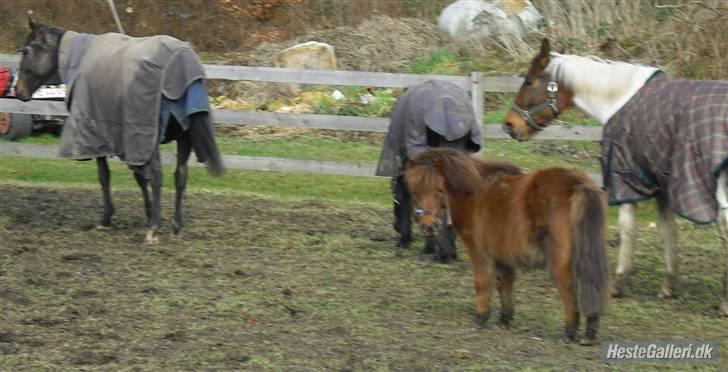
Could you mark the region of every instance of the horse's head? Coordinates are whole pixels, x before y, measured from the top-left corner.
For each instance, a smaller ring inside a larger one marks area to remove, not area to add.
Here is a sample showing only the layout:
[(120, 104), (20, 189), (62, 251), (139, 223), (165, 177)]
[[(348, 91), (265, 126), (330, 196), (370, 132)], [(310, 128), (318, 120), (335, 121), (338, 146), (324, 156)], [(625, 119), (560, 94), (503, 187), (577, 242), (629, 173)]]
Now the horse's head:
[(58, 69), (58, 51), (61, 37), (65, 31), (63, 30), (48, 26), (29, 17), (29, 24), (31, 31), (22, 50), (22, 57), (17, 81), (15, 89), (17, 98), (23, 101), (28, 101), (32, 98), (32, 94), (44, 83), (53, 77)]
[(561, 111), (571, 104), (573, 94), (567, 89), (561, 86), (549, 76), (546, 70), (551, 58), (551, 50), (549, 41), (544, 38), (539, 53), (534, 58), (509, 112), (503, 125), (503, 130), (513, 138), (520, 141), (529, 140), (535, 132), (540, 131), (559, 115)]
[(483, 182), (472, 159), (458, 151), (447, 148), (433, 148), (417, 155), (409, 161), (405, 177), (405, 181), (413, 199), (414, 215), (427, 237), (436, 237), (447, 220), (450, 196), (466, 196), (475, 193)]

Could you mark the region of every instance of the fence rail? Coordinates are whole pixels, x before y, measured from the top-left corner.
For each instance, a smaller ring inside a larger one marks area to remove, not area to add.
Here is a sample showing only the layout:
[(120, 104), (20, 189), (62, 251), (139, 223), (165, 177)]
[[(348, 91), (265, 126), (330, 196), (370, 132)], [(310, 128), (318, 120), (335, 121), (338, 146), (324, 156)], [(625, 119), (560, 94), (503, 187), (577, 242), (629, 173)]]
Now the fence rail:
[[(240, 80), (266, 82), (402, 88), (431, 79), (449, 81), (470, 92), (477, 117), (483, 117), (484, 92), (516, 92), (523, 79), (515, 77), (483, 77), (480, 72), (474, 72), (469, 76), (419, 75), (349, 71), (299, 70), (293, 69), (205, 64), (207, 79)], [(328, 115), (226, 110), (215, 109), (213, 113), (216, 123), (238, 125), (262, 125), (298, 128), (367, 131), (372, 132), (386, 132), (389, 124), (388, 118), (380, 118)], [(226, 165), (231, 168), (357, 176), (374, 176), (375, 164), (354, 163), (237, 156), (225, 156)], [(68, 115), (63, 102), (43, 101), (22, 102), (15, 99), (0, 99), (0, 112), (51, 115)], [(549, 126), (534, 139), (573, 140), (599, 141), (603, 132), (600, 127), (573, 126)], [(52, 146), (4, 143), (0, 145), (0, 156), (56, 157), (57, 149)], [(498, 125), (485, 124), (483, 128), (484, 138), (501, 139), (509, 138)], [(0, 54), (0, 66), (17, 68), (21, 58), (16, 55)], [(166, 153), (165, 158), (172, 156)]]

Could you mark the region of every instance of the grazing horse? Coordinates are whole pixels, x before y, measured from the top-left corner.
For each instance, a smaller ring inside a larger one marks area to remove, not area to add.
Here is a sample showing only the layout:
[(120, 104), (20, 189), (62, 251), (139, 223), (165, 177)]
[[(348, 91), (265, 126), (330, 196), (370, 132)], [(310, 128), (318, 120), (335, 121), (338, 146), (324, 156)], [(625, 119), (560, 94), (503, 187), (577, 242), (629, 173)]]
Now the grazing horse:
[(528, 140), (567, 108), (574, 105), (604, 125), (602, 147), (602, 168), (610, 205), (619, 205), (620, 249), (613, 294), (620, 297), (626, 288), (632, 266), (631, 259), (634, 242), (634, 211), (636, 202), (655, 197), (659, 213), (658, 230), (663, 240), (667, 275), (661, 289), (661, 296), (675, 296), (678, 279), (677, 230), (673, 212), (695, 223), (706, 224), (717, 220), (723, 247), (726, 251), (726, 270), (724, 274), (720, 314), (728, 316), (728, 81), (700, 81), (672, 78), (654, 67), (551, 52), (548, 40), (544, 40), (539, 53), (534, 59), (503, 126), (504, 130), (519, 141)]
[(606, 206), (604, 194), (590, 178), (581, 172), (559, 168), (542, 169), (528, 174), (523, 173), (515, 166), (507, 163), (478, 160), (453, 150), (444, 148), (429, 150), (414, 157), (409, 163), (405, 179), (414, 199), (414, 205), (424, 211), (419, 217), (419, 223), (431, 228), (437, 224), (437, 216), (446, 204), (449, 208), (453, 224), (470, 258), (473, 269), (477, 303), (477, 316), (482, 325), (489, 317), (491, 292), (494, 281), (501, 298), (500, 324), (508, 326), (514, 315), (512, 294), (516, 267), (546, 261), (563, 301), (565, 313), (565, 341), (574, 341), (579, 325), (580, 313), (586, 317), (587, 322), (582, 344), (588, 345), (596, 343), (600, 315), (605, 311), (608, 294), (608, 273), (605, 248)]
[[(472, 153), (480, 150), (482, 138), (479, 121), (476, 117), (467, 92), (454, 84), (442, 81), (431, 80), (409, 87), (399, 99), (391, 116), (390, 123), (377, 169), (376, 175), (381, 176), (392, 177), (392, 188), (394, 204), (394, 228), (400, 235), (396, 252), (400, 256), (403, 249), (412, 242), (411, 217), (413, 213), (410, 194), (403, 180), (403, 176), (408, 160), (417, 153), (433, 147), (446, 147), (455, 149), (465, 153)], [(455, 236), (451, 226), (443, 215), (444, 226), (439, 238), (435, 240), (432, 230), (424, 230), (426, 241), (424, 253), (437, 253), (436, 260), (445, 264), (456, 257)]]
[[(98, 35), (84, 34), (49, 26), (29, 18), (31, 32), (24, 47), (16, 89), (16, 97), (24, 101), (30, 100), (34, 91), (46, 81), (59, 75), (68, 88), (66, 102), (69, 112), (62, 134), (60, 156), (79, 160), (96, 159), (104, 203), (104, 209), (100, 227), (109, 228), (114, 210), (110, 193), (110, 175), (107, 156), (119, 156), (134, 172), (135, 177), (142, 190), (149, 229), (145, 238), (145, 243), (157, 243), (160, 223), (160, 198), (162, 179), (159, 144), (173, 140), (177, 141), (177, 168), (175, 172), (176, 199), (173, 229), (176, 236), (182, 228), (182, 200), (187, 180), (187, 163), (192, 149), (214, 175), (220, 175), (224, 170), (214, 137), (214, 130), (204, 80), (204, 70), (196, 55), (188, 44), (167, 36), (135, 38), (113, 33)], [(147, 186), (151, 182), (151, 201)]]

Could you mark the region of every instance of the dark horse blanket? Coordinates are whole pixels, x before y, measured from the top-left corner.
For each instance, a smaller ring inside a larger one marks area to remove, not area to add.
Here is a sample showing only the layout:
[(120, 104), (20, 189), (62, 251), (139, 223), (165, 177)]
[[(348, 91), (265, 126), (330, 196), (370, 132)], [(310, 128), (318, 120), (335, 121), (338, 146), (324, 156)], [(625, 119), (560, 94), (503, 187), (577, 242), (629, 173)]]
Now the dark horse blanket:
[(428, 145), (427, 128), (438, 134), (448, 141), (453, 141), (469, 135), (466, 148), (473, 153), (480, 150), (482, 138), (479, 122), (476, 118), (467, 92), (452, 83), (431, 80), (411, 87), (399, 98), (390, 119), (390, 125), (385, 140), (377, 170), (375, 175), (394, 177), (402, 175), (406, 166), (406, 161), (417, 153), (427, 149)]
[(697, 223), (710, 223), (716, 219), (718, 207), (715, 197), (718, 174), (728, 161), (728, 81), (700, 81), (671, 78), (659, 72), (641, 88), (605, 125), (603, 135), (603, 171), (610, 204), (633, 202), (653, 197), (660, 193), (664, 194), (672, 211), (685, 218)]
[[(205, 77), (203, 67), (189, 44), (168, 36), (137, 38), (115, 33), (98, 35), (82, 34), (68, 30), (62, 37), (59, 52), (59, 73), (68, 87), (66, 102), (69, 114), (62, 133), (60, 155), (71, 159), (86, 159), (104, 156), (118, 156), (130, 166), (144, 166), (154, 154), (160, 142), (160, 111), (163, 99), (171, 102), (185, 98), (188, 89)], [(212, 121), (208, 117), (208, 125), (212, 126)]]

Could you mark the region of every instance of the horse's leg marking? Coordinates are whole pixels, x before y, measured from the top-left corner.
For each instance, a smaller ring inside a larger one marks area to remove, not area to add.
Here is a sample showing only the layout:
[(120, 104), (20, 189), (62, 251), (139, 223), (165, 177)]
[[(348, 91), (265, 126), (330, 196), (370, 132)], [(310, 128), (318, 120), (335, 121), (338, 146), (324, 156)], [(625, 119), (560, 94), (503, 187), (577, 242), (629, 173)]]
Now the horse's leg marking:
[(629, 280), (629, 276), (632, 270), (632, 255), (635, 237), (634, 231), (635, 227), (635, 204), (631, 203), (621, 204), (619, 211), (619, 224), (620, 242), (618, 264), (616, 271), (615, 283), (613, 289), (613, 295), (620, 298), (626, 290)]
[(724, 316), (728, 316), (728, 168), (722, 170), (719, 176), (717, 184), (716, 199), (719, 205), (718, 225), (719, 229), (720, 237), (724, 251), (725, 257), (725, 270), (723, 280), (723, 284), (721, 296), (721, 303), (719, 309), (720, 315)]
[(675, 297), (677, 294), (677, 285), (679, 278), (678, 236), (678, 227), (675, 221), (674, 215), (669, 209), (667, 201), (663, 198), (658, 196), (657, 200), (658, 212), (658, 231), (663, 241), (666, 271), (666, 276), (662, 285), (660, 297)]

